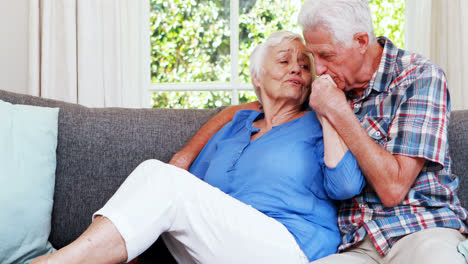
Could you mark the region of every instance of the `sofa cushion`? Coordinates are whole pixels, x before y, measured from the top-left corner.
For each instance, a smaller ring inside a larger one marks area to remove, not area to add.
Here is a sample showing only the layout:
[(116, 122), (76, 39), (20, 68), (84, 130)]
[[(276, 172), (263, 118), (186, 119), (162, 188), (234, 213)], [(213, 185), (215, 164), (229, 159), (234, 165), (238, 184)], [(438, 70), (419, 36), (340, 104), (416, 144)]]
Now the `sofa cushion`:
[(0, 216), (0, 263), (27, 263), (37, 256), (50, 253), (54, 250), (48, 240), (51, 228), (51, 223), (54, 189), (56, 162), (58, 108), (47, 108), (23, 105), (13, 105), (0, 100), (0, 203), (1, 207)]

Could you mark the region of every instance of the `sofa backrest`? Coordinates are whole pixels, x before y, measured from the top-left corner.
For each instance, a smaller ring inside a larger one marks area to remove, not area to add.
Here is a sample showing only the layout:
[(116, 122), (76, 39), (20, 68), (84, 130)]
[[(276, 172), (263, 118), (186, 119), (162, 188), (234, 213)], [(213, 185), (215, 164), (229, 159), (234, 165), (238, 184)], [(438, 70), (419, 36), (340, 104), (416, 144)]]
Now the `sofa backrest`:
[(449, 127), (449, 147), (450, 155), (452, 159), (453, 163), (452, 172), (459, 177), (460, 183), (459, 187), (458, 196), (461, 201), (462, 205), (466, 208), (468, 208), (468, 132), (468, 110), (461, 111), (452, 111), (451, 116)]

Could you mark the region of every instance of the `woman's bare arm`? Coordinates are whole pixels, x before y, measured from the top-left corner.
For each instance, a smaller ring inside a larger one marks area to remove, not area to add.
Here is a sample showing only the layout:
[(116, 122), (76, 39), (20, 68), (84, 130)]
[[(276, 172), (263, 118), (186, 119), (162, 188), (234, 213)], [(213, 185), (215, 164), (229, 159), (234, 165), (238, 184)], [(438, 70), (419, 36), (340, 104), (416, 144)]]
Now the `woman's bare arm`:
[(326, 166), (330, 168), (336, 167), (348, 150), (348, 148), (341, 137), (327, 119), (321, 115), (317, 114), (319, 120), (322, 125), (324, 142), (324, 161)]

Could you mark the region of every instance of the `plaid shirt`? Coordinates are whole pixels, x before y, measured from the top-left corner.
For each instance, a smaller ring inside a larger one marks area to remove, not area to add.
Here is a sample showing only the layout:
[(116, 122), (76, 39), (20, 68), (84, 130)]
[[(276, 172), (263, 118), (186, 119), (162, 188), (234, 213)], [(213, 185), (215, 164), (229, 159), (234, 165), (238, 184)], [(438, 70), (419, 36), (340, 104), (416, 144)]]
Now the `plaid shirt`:
[(467, 233), (467, 211), (461, 206), (456, 193), (459, 182), (458, 177), (452, 174), (448, 143), (448, 125), (450, 113), (450, 103), (445, 74), (439, 67), (424, 57), (396, 48), (390, 40), (381, 37), (377, 40), (384, 48), (382, 58), (379, 66), (363, 95), (358, 98), (352, 96), (352, 93), (347, 94), (351, 107), (370, 137), (383, 148), (393, 154), (425, 158), (426, 163), (405, 198), (399, 205), (392, 207), (384, 207), (373, 188), (369, 185), (355, 198), (342, 202), (339, 211), (339, 226), (343, 236), (339, 250), (342, 251), (362, 240), (368, 233), (381, 256), (385, 255), (400, 237), (423, 229), (435, 227), (444, 227), (456, 229), (463, 233)]

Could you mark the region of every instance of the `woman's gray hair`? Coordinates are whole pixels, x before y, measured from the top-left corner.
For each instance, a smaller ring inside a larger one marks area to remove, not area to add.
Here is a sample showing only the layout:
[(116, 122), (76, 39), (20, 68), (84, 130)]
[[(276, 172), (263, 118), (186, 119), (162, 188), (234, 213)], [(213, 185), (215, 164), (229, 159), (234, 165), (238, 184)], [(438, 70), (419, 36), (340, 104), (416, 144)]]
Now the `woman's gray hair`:
[(375, 43), (376, 39), (374, 33), (371, 13), (369, 7), (368, 0), (305, 0), (300, 12), (298, 20), (303, 29), (306, 30), (322, 27), (330, 31), (334, 39), (334, 41), (349, 47), (352, 42), (354, 35), (359, 32), (364, 32), (368, 33), (370, 43)]
[[(304, 43), (303, 37), (299, 34), (288, 31), (278, 31), (273, 33), (262, 43), (256, 46), (252, 52), (250, 58), (250, 74), (252, 82), (254, 78), (259, 78), (262, 73), (263, 67), (267, 53), (269, 48), (277, 46), (281, 44), (285, 40), (291, 41), (298, 40)], [(254, 86), (254, 90), (259, 101), (261, 104), (261, 97), (259, 87)]]

